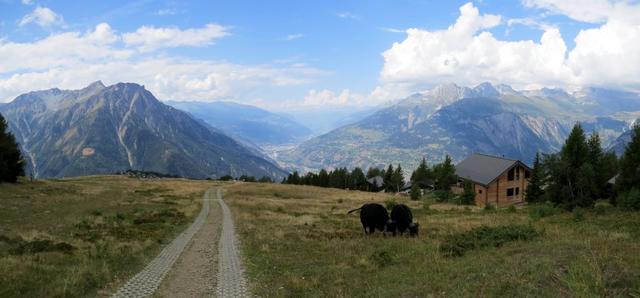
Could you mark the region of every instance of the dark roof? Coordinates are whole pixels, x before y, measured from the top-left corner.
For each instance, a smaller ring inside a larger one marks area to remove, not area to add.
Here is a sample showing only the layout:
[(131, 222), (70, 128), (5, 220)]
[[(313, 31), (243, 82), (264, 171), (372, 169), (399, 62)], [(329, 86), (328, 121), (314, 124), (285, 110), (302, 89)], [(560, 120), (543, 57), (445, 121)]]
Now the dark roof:
[(414, 184), (410, 181), (406, 181), (408, 182), (405, 182), (401, 189), (402, 190), (404, 190), (411, 189), (413, 185)]
[(611, 178), (606, 182), (609, 184), (616, 184), (617, 179), (619, 176), (619, 174), (617, 174), (613, 177)]
[(468, 157), (457, 165), (456, 166), (456, 175), (461, 178), (467, 179), (483, 185), (488, 185), (505, 172), (514, 166), (518, 164), (529, 170), (531, 169), (521, 162), (517, 160), (501, 157), (499, 157), (476, 153)]
[(367, 182), (375, 186), (376, 187), (380, 187), (384, 186), (384, 181), (383, 177), (379, 176), (377, 176), (367, 179)]

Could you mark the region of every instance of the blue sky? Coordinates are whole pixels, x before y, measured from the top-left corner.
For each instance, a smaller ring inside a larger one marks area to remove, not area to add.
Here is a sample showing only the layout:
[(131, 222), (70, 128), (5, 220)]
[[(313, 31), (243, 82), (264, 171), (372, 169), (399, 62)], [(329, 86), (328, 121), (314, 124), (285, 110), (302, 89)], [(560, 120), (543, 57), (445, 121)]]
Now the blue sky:
[[(233, 100), (278, 109), (373, 105), (399, 98), (442, 82), (455, 82), (466, 86), (485, 81), (510, 84), (526, 89), (544, 86), (574, 88), (592, 85), (637, 90), (640, 84), (628, 76), (637, 74), (620, 62), (623, 69), (607, 77), (586, 72), (583, 68), (606, 69), (603, 61), (617, 62), (625, 55), (628, 64), (640, 63), (638, 54), (594, 48), (594, 40), (608, 35), (604, 43), (636, 49), (640, 28), (634, 19), (640, 19), (637, 1), (586, 0), (582, 1), (528, 0), (518, 1), (321, 1), (77, 1), (0, 0), (0, 55), (0, 94), (0, 101), (6, 101), (25, 91), (53, 87), (76, 88), (99, 79), (111, 84), (120, 81), (139, 81), (161, 99), (192, 100)], [(612, 32), (624, 32), (630, 30), (621, 40), (611, 40)], [(597, 60), (601, 53), (608, 53), (618, 59)], [(457, 24), (467, 29), (460, 32), (448, 32)], [(577, 46), (575, 40), (581, 33), (585, 36)], [(547, 44), (541, 41), (543, 34), (547, 35)]]

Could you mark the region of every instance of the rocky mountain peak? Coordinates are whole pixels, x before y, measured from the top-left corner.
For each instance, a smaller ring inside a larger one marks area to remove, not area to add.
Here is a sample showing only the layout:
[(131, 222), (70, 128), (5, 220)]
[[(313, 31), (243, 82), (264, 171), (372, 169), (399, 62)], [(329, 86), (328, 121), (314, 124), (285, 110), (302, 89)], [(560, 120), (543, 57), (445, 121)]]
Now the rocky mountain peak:
[(500, 92), (490, 83), (489, 82), (485, 82), (480, 84), (473, 88), (473, 91), (477, 97), (496, 97), (500, 96)]
[(107, 88), (101, 80), (99, 80), (92, 83), (86, 87), (81, 90), (101, 90), (105, 88)]

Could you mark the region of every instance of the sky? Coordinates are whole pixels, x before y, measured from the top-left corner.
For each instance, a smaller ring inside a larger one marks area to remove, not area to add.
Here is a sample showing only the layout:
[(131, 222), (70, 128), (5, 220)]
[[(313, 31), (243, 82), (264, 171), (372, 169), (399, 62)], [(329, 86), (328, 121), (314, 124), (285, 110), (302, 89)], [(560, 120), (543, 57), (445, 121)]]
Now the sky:
[(96, 1), (0, 0), (0, 102), (7, 102), (25, 92), (50, 88), (79, 89), (98, 79), (105, 83), (132, 82), (142, 84), (161, 100), (233, 101), (255, 105), (277, 111), (350, 108), (375, 106), (399, 99), (441, 83), (451, 82), (466, 86), (487, 82), (508, 84), (517, 89), (556, 87), (572, 90), (590, 86), (640, 91), (640, 0), (493, 0), (471, 1), (389, 0), (257, 1), (240, 0), (230, 1)]

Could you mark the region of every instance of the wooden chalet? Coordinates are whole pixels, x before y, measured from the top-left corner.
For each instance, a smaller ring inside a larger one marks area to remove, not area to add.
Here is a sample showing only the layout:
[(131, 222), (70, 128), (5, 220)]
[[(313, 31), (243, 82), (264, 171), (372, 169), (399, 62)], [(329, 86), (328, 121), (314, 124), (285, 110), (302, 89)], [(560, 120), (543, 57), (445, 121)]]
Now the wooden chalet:
[(463, 184), (464, 180), (468, 180), (472, 182), (474, 186), (475, 198), (475, 204), (479, 206), (484, 206), (488, 204), (495, 206), (505, 206), (524, 202), (525, 194), (529, 181), (531, 170), (527, 165), (518, 160), (481, 154), (473, 154), (461, 162), (456, 166), (456, 174), (459, 178), (458, 184), (452, 188), (452, 191), (459, 194), (463, 192)]

